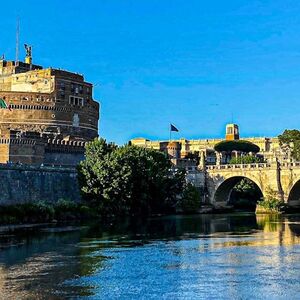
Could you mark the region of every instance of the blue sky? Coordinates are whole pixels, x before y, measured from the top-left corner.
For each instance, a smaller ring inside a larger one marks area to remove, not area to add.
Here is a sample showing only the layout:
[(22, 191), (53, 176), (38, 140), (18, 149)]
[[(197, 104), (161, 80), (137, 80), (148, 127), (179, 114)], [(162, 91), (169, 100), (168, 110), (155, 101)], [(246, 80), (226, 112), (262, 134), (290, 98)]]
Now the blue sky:
[[(0, 51), (8, 58), (14, 58), (16, 17), (21, 16), (21, 44), (28, 43), (33, 45), (34, 62), (46, 66), (58, 67), (84, 74), (87, 80), (95, 84), (94, 97), (101, 102), (100, 136), (121, 144), (134, 137), (142, 136), (153, 139), (167, 139), (169, 122), (174, 123), (180, 130), (174, 137), (196, 138), (223, 137), (226, 122), (234, 121), (239, 124), (241, 136), (275, 136), (287, 128), (300, 128), (300, 2), (287, 0), (257, 1), (230, 0), (226, 1), (176, 0), (109, 0), (63, 1), (53, 0), (45, 2), (29, 0), (1, 3), (2, 14), (1, 19)], [(25, 56), (22, 48), (21, 57)]]

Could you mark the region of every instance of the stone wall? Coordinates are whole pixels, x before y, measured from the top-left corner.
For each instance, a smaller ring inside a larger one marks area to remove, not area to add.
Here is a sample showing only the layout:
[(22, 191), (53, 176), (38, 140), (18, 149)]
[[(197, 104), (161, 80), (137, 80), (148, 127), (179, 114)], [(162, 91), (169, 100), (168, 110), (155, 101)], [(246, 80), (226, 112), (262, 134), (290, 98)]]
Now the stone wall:
[(8, 165), (0, 164), (0, 205), (9, 205), (30, 202), (43, 201), (55, 203), (60, 199), (69, 199), (77, 202), (80, 201), (80, 195), (76, 169), (72, 168), (42, 167), (38, 167), (21, 165)]
[(186, 177), (186, 181), (192, 184), (196, 187), (200, 189), (200, 190), (204, 190), (205, 188), (206, 183), (205, 172), (201, 170), (197, 170), (195, 167), (195, 169), (191, 171), (187, 171)]
[(75, 153), (77, 152), (71, 153), (65, 152), (52, 152), (46, 151), (44, 159), (44, 163), (48, 165), (54, 165), (69, 166), (73, 166), (79, 164), (83, 159), (84, 161), (84, 151)]

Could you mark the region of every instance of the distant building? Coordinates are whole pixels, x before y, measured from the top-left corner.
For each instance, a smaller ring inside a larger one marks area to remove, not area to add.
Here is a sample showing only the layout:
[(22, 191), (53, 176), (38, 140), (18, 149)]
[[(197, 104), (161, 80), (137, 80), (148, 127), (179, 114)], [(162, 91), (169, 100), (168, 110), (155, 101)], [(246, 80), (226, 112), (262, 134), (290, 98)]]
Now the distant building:
[(75, 165), (84, 157), (84, 144), (98, 136), (99, 104), (93, 100), (93, 85), (85, 81), (82, 75), (58, 69), (48, 68), (44, 69), (32, 63), (31, 46), (26, 46), (26, 57), (25, 62), (0, 60), (0, 99), (1, 103), (0, 116), (0, 163), (13, 162), (28, 164)]
[[(201, 157), (201, 153), (204, 153), (207, 164), (215, 164), (217, 159), (216, 154), (213, 147), (218, 143), (225, 140), (235, 140), (240, 139), (238, 125), (234, 124), (228, 124), (226, 127), (225, 139), (205, 139), (191, 140), (183, 139), (168, 141), (153, 141), (143, 138), (136, 138), (131, 140), (132, 145), (155, 149), (167, 152), (175, 164), (191, 164), (188, 160), (189, 158), (197, 156)], [(275, 153), (281, 153), (278, 138), (258, 137), (254, 137), (252, 138), (241, 138), (244, 140), (252, 142), (260, 148), (259, 156), (260, 154), (267, 158), (272, 158)], [(183, 160), (181, 162), (177, 159)]]

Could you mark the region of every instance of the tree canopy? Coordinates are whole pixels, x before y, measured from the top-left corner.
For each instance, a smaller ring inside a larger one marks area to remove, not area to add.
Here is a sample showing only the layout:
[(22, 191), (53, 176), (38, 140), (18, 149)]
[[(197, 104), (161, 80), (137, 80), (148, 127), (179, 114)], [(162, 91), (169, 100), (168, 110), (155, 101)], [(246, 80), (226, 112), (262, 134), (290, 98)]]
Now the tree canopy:
[(86, 145), (85, 160), (81, 162), (78, 168), (78, 177), (81, 188), (83, 199), (100, 211), (100, 214), (104, 216), (129, 215), (146, 215), (152, 213), (163, 213), (174, 208), (176, 201), (176, 195), (181, 192), (185, 183), (185, 175), (183, 171), (179, 171), (171, 176), (170, 172), (171, 164), (166, 154), (156, 150), (129, 145), (118, 147), (112, 144), (108, 144), (104, 139), (97, 139)]
[(290, 149), (292, 157), (297, 160), (300, 160), (300, 131), (295, 129), (293, 130), (285, 130), (282, 134), (278, 136), (279, 142), (281, 146), (282, 147), (286, 147)]
[(256, 145), (251, 142), (243, 140), (234, 140), (230, 141), (222, 141), (218, 143), (214, 146), (215, 151), (222, 152), (226, 152), (239, 151), (247, 153), (251, 152), (256, 153), (260, 151), (260, 148)]

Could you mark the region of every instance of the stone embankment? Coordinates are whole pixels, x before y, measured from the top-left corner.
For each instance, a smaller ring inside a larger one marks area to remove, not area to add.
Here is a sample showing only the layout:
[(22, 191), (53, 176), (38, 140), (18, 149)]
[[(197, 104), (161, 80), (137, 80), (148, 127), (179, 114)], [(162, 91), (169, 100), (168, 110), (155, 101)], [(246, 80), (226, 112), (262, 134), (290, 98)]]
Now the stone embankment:
[(60, 199), (67, 199), (75, 201), (80, 201), (80, 193), (77, 178), (77, 172), (74, 167), (38, 166), (32, 166), (16, 164), (0, 164), (0, 205), (11, 205), (30, 202), (43, 201), (53, 203), (57, 202)]

